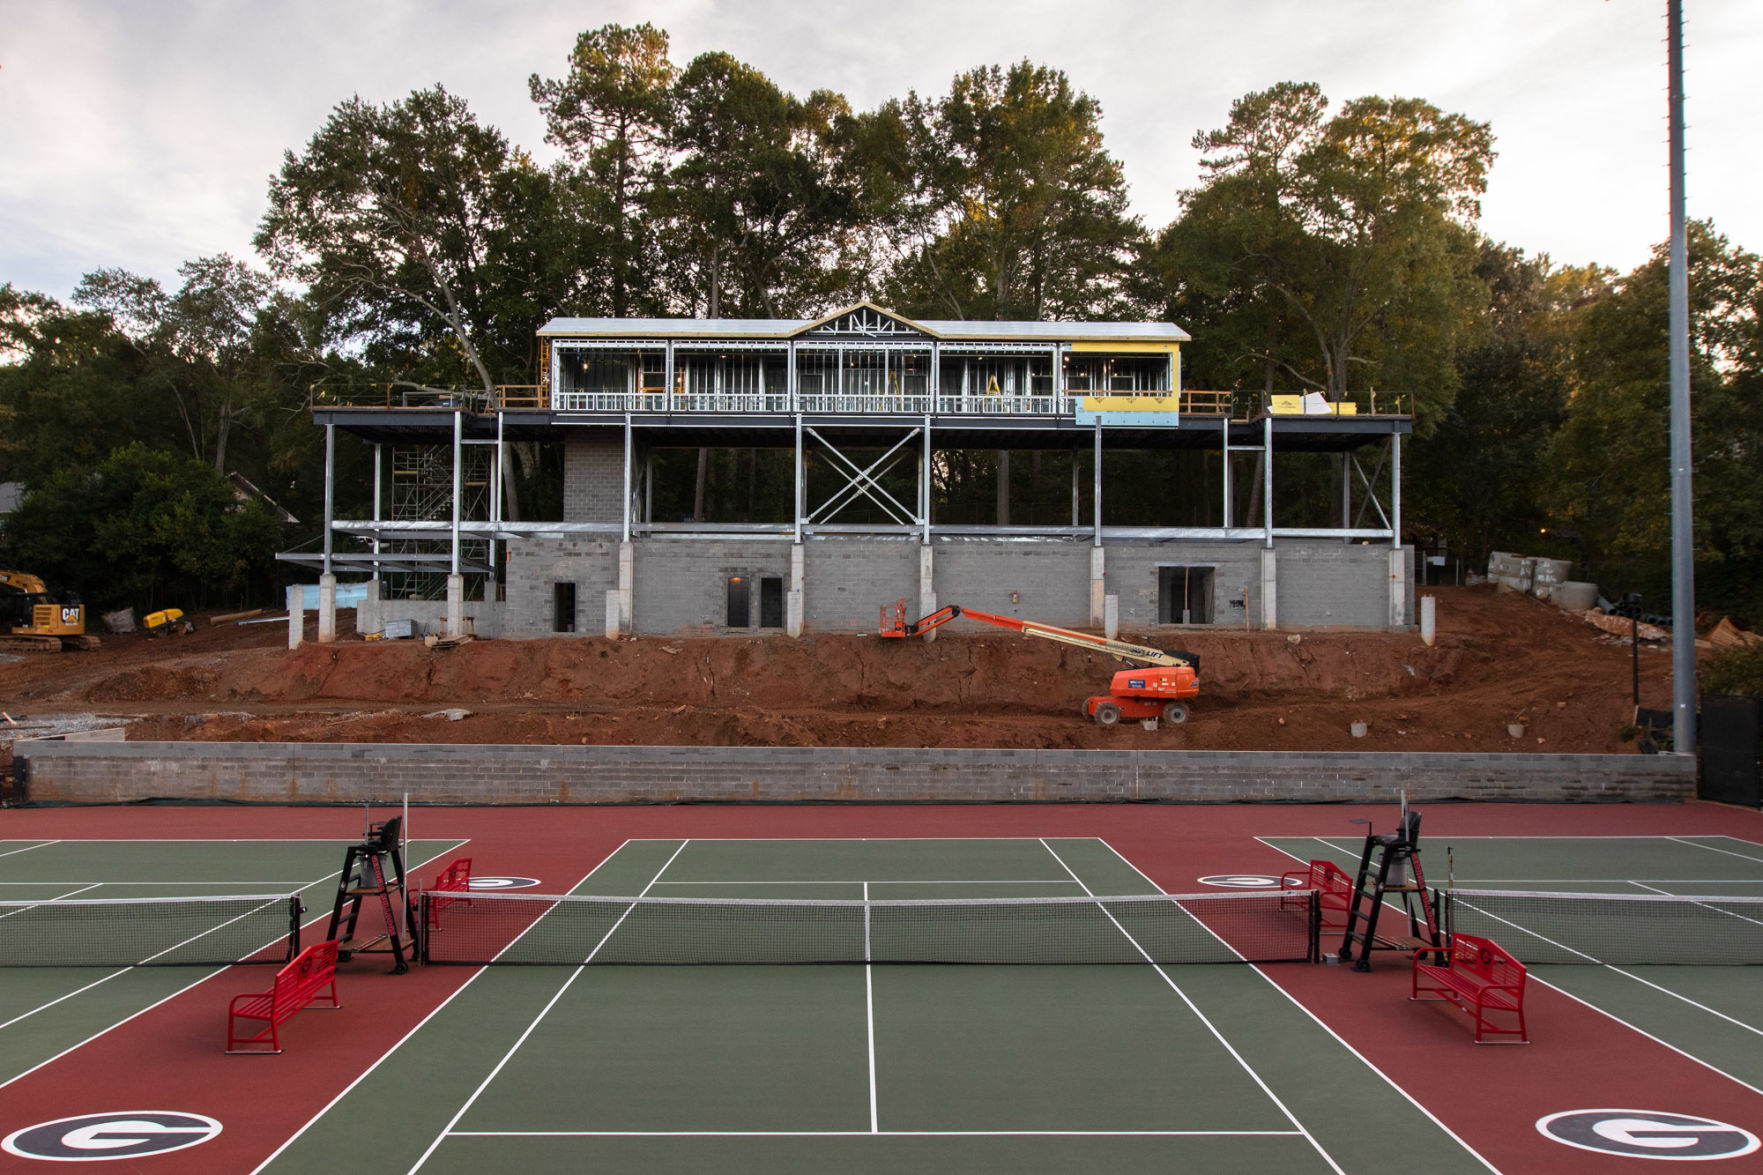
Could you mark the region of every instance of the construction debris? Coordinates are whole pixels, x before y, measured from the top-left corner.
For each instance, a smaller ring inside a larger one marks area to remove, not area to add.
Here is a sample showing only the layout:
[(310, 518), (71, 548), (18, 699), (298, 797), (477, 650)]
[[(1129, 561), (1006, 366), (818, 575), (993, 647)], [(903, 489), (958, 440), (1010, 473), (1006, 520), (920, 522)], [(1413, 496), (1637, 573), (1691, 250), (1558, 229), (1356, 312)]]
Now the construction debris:
[(1662, 641), (1670, 639), (1671, 634), (1668, 629), (1643, 622), (1638, 623), (1629, 617), (1614, 616), (1595, 608), (1582, 614), (1588, 622), (1608, 633), (1621, 637), (1634, 636), (1641, 640)]
[(1730, 618), (1723, 618), (1707, 633), (1706, 640), (1715, 648), (1729, 648), (1763, 644), (1763, 634), (1742, 630), (1733, 625)]

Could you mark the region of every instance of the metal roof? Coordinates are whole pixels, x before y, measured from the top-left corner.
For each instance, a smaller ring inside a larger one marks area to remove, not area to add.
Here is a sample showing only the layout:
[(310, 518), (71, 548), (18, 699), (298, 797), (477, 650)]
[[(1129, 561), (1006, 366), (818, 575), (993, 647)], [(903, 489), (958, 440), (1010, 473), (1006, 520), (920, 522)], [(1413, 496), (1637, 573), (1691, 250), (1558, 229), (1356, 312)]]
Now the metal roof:
[[(730, 319), (555, 317), (537, 332), (542, 337), (689, 339), (786, 339), (870, 304), (861, 303), (815, 319)], [(944, 340), (959, 341), (1132, 342), (1177, 343), (1189, 341), (1191, 336), (1170, 322), (1078, 322), (942, 320), (913, 320), (882, 308), (874, 309)]]

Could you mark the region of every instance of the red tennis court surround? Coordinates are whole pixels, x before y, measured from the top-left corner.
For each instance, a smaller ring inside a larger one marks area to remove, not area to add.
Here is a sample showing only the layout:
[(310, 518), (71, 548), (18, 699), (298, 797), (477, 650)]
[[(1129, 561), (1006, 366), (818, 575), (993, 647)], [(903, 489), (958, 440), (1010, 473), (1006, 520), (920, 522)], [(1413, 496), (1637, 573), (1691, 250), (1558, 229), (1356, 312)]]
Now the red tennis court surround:
[[(1612, 1169), (1607, 1157), (1551, 1141), (1533, 1123), (1553, 1114), (1608, 1105), (1695, 1114), (1757, 1133), (1763, 1125), (1763, 1093), (1563, 993), (1532, 973), (1524, 1002), (1532, 1046), (1518, 1050), (1474, 1048), (1462, 1020), (1415, 1003), (1405, 956), (1375, 958), (1371, 973), (1313, 964), (1266, 964), (1263, 974), (1497, 1170), (1591, 1175)], [(235, 969), (181, 988), (120, 1025), (94, 1022), (84, 1043), (0, 1084), (0, 1136), (67, 1117), (136, 1108), (145, 1080), (157, 1109), (211, 1116), (225, 1129), (175, 1158), (139, 1160), (139, 1170), (252, 1171), (304, 1129), (331, 1130), (321, 1114), (352, 1085), (351, 1098), (380, 1098), (385, 1120), (395, 1120), (425, 1088), (364, 1076), (477, 972), (469, 968), (420, 967), (401, 977), (370, 960), (342, 965), (350, 1031), (312, 1031), (275, 1061), (236, 1063), (215, 1048), (216, 1019), (235, 992), (262, 989), (265, 971)], [(1049, 806), (994, 807), (790, 807), (551, 809), (413, 809), (416, 836), (463, 844), (410, 866), (428, 876), (465, 854), (482, 872), (537, 878), (540, 893), (566, 892), (626, 841), (679, 839), (1098, 838), (1166, 893), (1194, 892), (1198, 877), (1253, 873), (1275, 877), (1306, 865), (1268, 842), (1280, 838), (1322, 838), (1348, 845), (1364, 833), (1352, 819), (1392, 822), (1394, 808), (1318, 807)], [(1754, 869), (1763, 880), (1763, 815), (1712, 805), (1543, 807), (1429, 805), (1427, 852), (1470, 838), (1512, 836), (1735, 838), (1728, 857), (1709, 847), (1710, 871)], [(201, 840), (324, 838), (342, 844), (359, 837), (360, 812), (338, 809), (166, 808), (12, 810), (0, 815), (0, 827), (11, 842)], [(394, 1169), (407, 1170), (422, 1157), (397, 1139), (360, 1143)], [(1333, 1151), (1347, 1171), (1367, 1152)], [(1225, 970), (1245, 983), (1264, 983), (1251, 969)], [(1349, 1116), (1350, 1082), (1343, 1082), (1341, 1116)]]

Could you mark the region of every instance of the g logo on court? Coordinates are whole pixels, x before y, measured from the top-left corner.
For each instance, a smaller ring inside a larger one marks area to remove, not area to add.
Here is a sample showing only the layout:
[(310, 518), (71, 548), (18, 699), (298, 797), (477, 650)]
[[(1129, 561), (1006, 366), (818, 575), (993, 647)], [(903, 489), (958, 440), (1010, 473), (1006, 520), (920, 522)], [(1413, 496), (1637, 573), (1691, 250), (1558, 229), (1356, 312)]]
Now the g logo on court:
[(536, 887), (539, 883), (538, 879), (523, 877), (499, 876), (473, 876), (468, 881), (469, 890), (483, 892)]
[(203, 1115), (180, 1112), (152, 1111), (132, 1111), (79, 1115), (19, 1129), (0, 1142), (0, 1150), (25, 1158), (55, 1161), (102, 1161), (160, 1154), (196, 1146), (221, 1134), (222, 1123)]
[(1593, 1109), (1557, 1113), (1538, 1120), (1536, 1128), (1547, 1137), (1570, 1146), (1601, 1153), (1668, 1160), (1709, 1160), (1743, 1156), (1759, 1149), (1760, 1138), (1746, 1130), (1708, 1118), (1634, 1109)]
[(1205, 876), (1197, 879), (1201, 884), (1219, 887), (1240, 888), (1279, 888), (1281, 883), (1278, 877), (1264, 875), (1234, 874)]

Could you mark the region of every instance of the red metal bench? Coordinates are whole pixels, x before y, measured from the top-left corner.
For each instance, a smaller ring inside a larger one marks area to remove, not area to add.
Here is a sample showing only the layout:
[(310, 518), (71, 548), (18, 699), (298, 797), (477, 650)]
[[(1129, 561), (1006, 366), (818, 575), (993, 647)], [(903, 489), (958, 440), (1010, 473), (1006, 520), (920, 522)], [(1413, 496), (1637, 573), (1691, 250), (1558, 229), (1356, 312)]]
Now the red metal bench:
[[(277, 1029), (282, 1022), (328, 993), (329, 1002), (320, 1007), (339, 1008), (334, 977), (339, 944), (333, 940), (307, 947), (292, 961), (279, 970), (270, 991), (235, 996), (229, 1007), (227, 1054), (272, 1055), (281, 1053)], [(244, 1035), (240, 1022), (262, 1023), (263, 1027), (251, 1035)], [(268, 1044), (269, 1048), (247, 1048), (238, 1046)]]
[(1527, 969), (1492, 940), (1460, 933), (1453, 936), (1449, 953), (1442, 963), (1423, 962), (1423, 958), (1445, 955), (1440, 948), (1417, 949), (1413, 957), (1411, 999), (1447, 1000), (1474, 1018), (1476, 1025), (1476, 1043), (1484, 1043), (1484, 1036), (1516, 1036), (1518, 1040), (1499, 1043), (1528, 1043), (1523, 1006)]
[(1341, 929), (1345, 927), (1353, 893), (1353, 879), (1330, 860), (1311, 860), (1305, 869), (1286, 872), (1281, 879), (1282, 890), (1314, 890), (1318, 892), (1322, 929)]
[[(438, 875), (434, 885), (430, 889), (429, 893), (469, 893), (472, 858), (460, 858), (454, 860)], [(439, 927), (439, 914), (446, 908), (456, 903), (470, 904), (470, 897), (452, 898), (431, 898), (427, 903), (429, 928), (434, 929)]]

